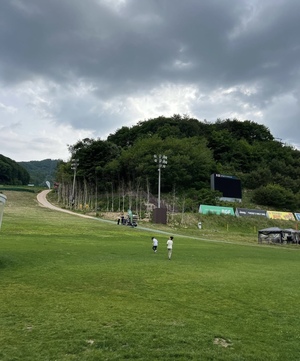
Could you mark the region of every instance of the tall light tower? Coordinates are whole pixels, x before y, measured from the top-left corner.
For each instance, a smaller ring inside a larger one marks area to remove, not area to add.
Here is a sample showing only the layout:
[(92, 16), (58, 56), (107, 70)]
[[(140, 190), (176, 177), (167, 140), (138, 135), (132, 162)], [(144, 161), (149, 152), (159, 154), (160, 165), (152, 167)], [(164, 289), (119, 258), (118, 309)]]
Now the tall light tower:
[(73, 184), (72, 193), (71, 203), (73, 206), (75, 199), (75, 188), (76, 176), (77, 168), (79, 164), (79, 159), (71, 159), (71, 169), (74, 170)]
[(160, 199), (161, 181), (161, 168), (165, 168), (167, 164), (167, 156), (159, 154), (160, 155), (154, 155), (154, 161), (157, 163), (158, 167), (158, 208), (160, 208)]

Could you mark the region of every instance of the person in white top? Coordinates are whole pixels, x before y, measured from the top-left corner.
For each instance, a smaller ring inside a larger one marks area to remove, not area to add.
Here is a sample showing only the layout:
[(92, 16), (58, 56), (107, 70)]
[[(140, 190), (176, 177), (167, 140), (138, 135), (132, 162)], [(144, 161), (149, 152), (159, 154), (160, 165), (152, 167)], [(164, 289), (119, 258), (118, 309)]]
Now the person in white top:
[(152, 237), (152, 248), (155, 253), (157, 253), (158, 241), (155, 237)]
[(170, 261), (171, 260), (172, 254), (173, 242), (173, 238), (174, 237), (170, 236), (167, 242), (168, 257)]

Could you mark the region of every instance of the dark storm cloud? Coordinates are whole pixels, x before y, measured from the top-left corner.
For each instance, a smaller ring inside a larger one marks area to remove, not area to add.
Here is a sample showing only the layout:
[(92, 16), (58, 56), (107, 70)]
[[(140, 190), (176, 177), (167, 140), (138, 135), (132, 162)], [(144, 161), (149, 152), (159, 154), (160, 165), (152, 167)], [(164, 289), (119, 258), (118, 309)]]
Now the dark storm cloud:
[[(16, 81), (37, 75), (43, 75), (61, 81), (74, 77), (83, 77), (103, 81), (104, 90), (119, 82), (121, 91), (132, 84), (139, 87), (144, 81), (150, 84), (159, 81), (202, 82), (210, 82), (211, 86), (218, 84), (228, 84), (267, 79), (271, 76), (281, 80), (291, 81), (293, 69), (298, 69), (297, 57), (300, 50), (294, 45), (298, 43), (300, 3), (291, 1), (283, 2), (264, 1), (262, 6), (258, 1), (257, 8), (245, 1), (231, 0), (230, 3), (210, 0), (205, 2), (193, 1), (128, 1), (117, 13), (98, 1), (29, 0), (5, 2), (1, 3), (1, 37), (2, 71), (7, 80)], [(174, 65), (175, 60), (189, 65), (182, 70)]]
[[(192, 0), (112, 0), (13, 0), (0, 2), (0, 86), (4, 89), (16, 89), (27, 82), (51, 84), (41, 97), (40, 86), (34, 88), (35, 106), (47, 113), (55, 124), (70, 124), (77, 129), (88, 129), (105, 134), (126, 124), (142, 114), (147, 117), (145, 104), (152, 98), (156, 109), (175, 109), (182, 113), (186, 109), (199, 119), (215, 120), (220, 117), (236, 116), (266, 124), (274, 134), (281, 133), (296, 144), (300, 143), (299, 137), (282, 126), (282, 116), (286, 117), (290, 129), (296, 129), (299, 116), (299, 68), (300, 44), (298, 37), (300, 30), (300, 2), (295, 0), (263, 0), (233, 0), (229, 1), (211, 0), (204, 1)], [(193, 94), (186, 103), (174, 107), (182, 97), (178, 96), (172, 100), (172, 87), (177, 87)], [(147, 97), (147, 101), (140, 105), (142, 97)]]
[[(196, 79), (214, 71), (222, 72), (221, 62), (228, 59), (226, 34), (233, 29), (235, 12), (213, 1), (202, 4), (197, 1), (160, 1), (129, 1), (119, 12), (115, 12), (99, 2), (89, 0), (84, 2), (76, 1), (56, 1), (30, 0), (25, 2), (13, 1), (2, 4), (1, 21), (3, 29), (0, 40), (4, 74), (8, 81), (19, 81), (30, 77), (34, 74), (52, 77), (62, 81), (67, 77), (85, 77), (111, 84), (117, 82), (140, 83), (145, 80), (149, 83), (161, 80), (170, 81), (190, 81), (197, 73)], [(172, 67), (175, 60), (191, 64), (190, 68), (182, 72), (176, 67)], [(225, 55), (224, 60), (219, 54)]]

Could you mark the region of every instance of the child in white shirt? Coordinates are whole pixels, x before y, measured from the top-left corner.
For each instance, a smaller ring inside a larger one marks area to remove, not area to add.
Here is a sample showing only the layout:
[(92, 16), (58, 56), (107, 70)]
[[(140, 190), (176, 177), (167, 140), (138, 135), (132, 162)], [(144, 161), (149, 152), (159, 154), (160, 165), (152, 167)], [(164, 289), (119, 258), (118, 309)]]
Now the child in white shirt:
[(167, 242), (168, 257), (170, 261), (171, 259), (172, 254), (173, 242), (173, 236), (170, 236)]

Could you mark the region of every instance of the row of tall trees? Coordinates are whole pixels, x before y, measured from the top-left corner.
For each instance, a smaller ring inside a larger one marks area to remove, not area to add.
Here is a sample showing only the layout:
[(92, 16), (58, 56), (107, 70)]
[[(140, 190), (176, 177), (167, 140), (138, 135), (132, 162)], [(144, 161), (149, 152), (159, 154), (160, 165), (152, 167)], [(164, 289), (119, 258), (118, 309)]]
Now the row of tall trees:
[[(154, 159), (154, 154), (165, 154), (168, 158), (167, 168), (161, 171), (161, 189), (163, 200), (171, 207), (180, 208), (183, 203), (191, 210), (197, 211), (200, 203), (216, 204), (216, 194), (210, 190), (210, 174), (215, 173), (234, 175), (241, 178), (243, 189), (253, 189), (253, 201), (264, 206), (271, 206), (292, 210), (300, 209), (300, 152), (292, 147), (275, 140), (267, 127), (248, 120), (241, 122), (234, 119), (219, 120), (214, 123), (202, 122), (186, 116), (175, 115), (171, 118), (161, 117), (141, 122), (131, 128), (123, 127), (112, 134), (105, 140), (84, 138), (68, 148), (71, 154), (70, 162), (65, 163), (61, 162), (58, 168), (57, 179), (61, 185), (60, 197), (66, 204), (72, 201), (73, 185), (77, 193), (74, 206), (79, 207), (85, 206), (108, 210), (122, 210), (133, 206), (137, 209), (145, 208), (145, 204), (156, 203), (152, 194), (157, 194), (158, 180), (158, 169)], [(71, 168), (71, 158), (78, 159), (78, 167), (76, 173), (76, 183), (74, 184), (74, 174)]]

